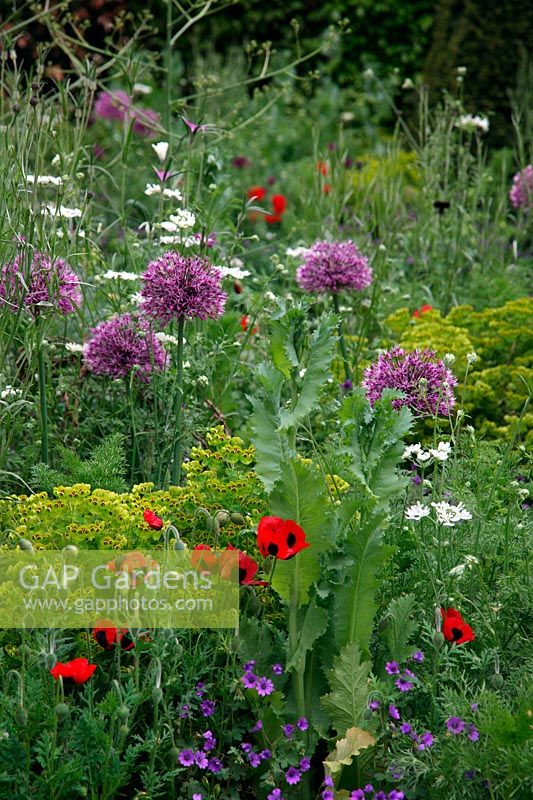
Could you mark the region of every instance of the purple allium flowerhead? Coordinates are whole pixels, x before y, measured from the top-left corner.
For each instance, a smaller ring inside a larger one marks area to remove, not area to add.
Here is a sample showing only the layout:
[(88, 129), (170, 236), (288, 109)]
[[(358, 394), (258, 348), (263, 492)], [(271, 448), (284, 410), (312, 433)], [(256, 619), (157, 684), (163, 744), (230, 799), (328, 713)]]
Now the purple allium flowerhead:
[(198, 256), (185, 257), (173, 251), (168, 251), (158, 259), (149, 263), (147, 268), (141, 277), (143, 284), (141, 291), (142, 298), (141, 309), (148, 316), (156, 319), (164, 326), (174, 320), (199, 318), (203, 319), (220, 317), (223, 313), (227, 295), (221, 288), (222, 273), (212, 265), (207, 258)]
[(263, 697), (264, 696), (268, 696), (273, 693), (274, 689), (274, 685), (272, 681), (265, 676), (263, 676), (258, 679), (255, 687), (258, 695)]
[(192, 766), (195, 762), (195, 755), (192, 749), (188, 748), (183, 750), (179, 754), (178, 759), (180, 763), (184, 766)]
[(151, 373), (155, 370), (163, 370), (167, 363), (167, 352), (150, 329), (146, 321), (129, 314), (123, 314), (99, 323), (92, 331), (92, 335), (84, 348), (84, 362), (91, 371), (98, 375), (105, 375), (112, 378), (123, 378), (129, 375), (132, 369), (137, 368), (137, 375), (141, 381), (149, 381)]
[(350, 290), (361, 291), (372, 283), (372, 270), (365, 256), (361, 253), (353, 241), (349, 240), (342, 242), (317, 241), (307, 252), (304, 263), (297, 270), (297, 281), (301, 287), (308, 292), (329, 293), (337, 293), (343, 290)]
[(456, 716), (452, 716), (446, 721), (446, 725), (448, 732), (454, 735), (461, 734), (465, 728), (465, 722), (460, 718)]
[(103, 91), (98, 94), (93, 107), (93, 115), (99, 118), (117, 121), (124, 123), (132, 122), (132, 128), (135, 133), (145, 136), (152, 136), (156, 134), (156, 129), (160, 122), (160, 114), (152, 109), (146, 109), (135, 107), (127, 93), (122, 90), (116, 90), (112, 92)]
[(390, 675), (399, 674), (400, 671), (398, 663), (396, 661), (392, 661), (385, 664), (385, 668), (386, 672)]
[(401, 348), (396, 346), (383, 354), (365, 370), (362, 385), (371, 404), (375, 404), (385, 389), (394, 389), (400, 391), (406, 396), (392, 400), (393, 407), (397, 409), (406, 405), (417, 417), (438, 414), (446, 416), (455, 403), (454, 388), (457, 384), (457, 379), (441, 360), (435, 358), (435, 352), (430, 350), (406, 352)]
[(102, 91), (96, 97), (93, 107), (93, 115), (102, 119), (124, 122), (130, 110), (132, 104), (132, 100), (124, 90), (117, 90), (112, 92)]
[(73, 312), (80, 306), (82, 299), (79, 278), (67, 262), (60, 258), (53, 261), (44, 253), (36, 251), (31, 256), (31, 262), (29, 263), (30, 254), (19, 253), (12, 262), (5, 262), (0, 269), (0, 307), (5, 304), (15, 313), (26, 307), (34, 317), (50, 310), (65, 316)]
[(215, 701), (209, 700), (205, 700), (200, 703), (200, 708), (202, 713), (204, 717), (208, 717), (213, 715), (215, 710), (216, 705)]
[(522, 208), (527, 211), (533, 207), (533, 165), (529, 164), (523, 169), (515, 174), (512, 186), (509, 192), (510, 202), (514, 208)]
[(300, 771), (296, 768), (291, 766), (286, 772), (285, 775), (286, 782), (290, 785), (295, 785), (299, 783), (301, 779), (301, 775)]

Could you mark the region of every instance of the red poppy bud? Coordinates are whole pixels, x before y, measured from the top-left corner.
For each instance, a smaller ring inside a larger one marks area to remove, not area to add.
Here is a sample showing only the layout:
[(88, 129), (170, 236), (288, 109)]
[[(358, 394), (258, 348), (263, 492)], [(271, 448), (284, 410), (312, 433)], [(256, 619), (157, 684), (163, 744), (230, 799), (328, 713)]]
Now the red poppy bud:
[(242, 287), (242, 286), (238, 281), (234, 281), (233, 286), (234, 290), (236, 294), (241, 294), (243, 290)]
[(162, 519), (156, 515), (152, 510), (146, 509), (143, 514), (144, 520), (149, 526), (151, 528), (155, 530), (161, 530), (164, 524)]
[(257, 533), (257, 542), (260, 552), (264, 557), (273, 556), (278, 559), (285, 560), (290, 559), (302, 550), (311, 546), (306, 540), (306, 535), (302, 528), (293, 520), (285, 520), (280, 517), (262, 517), (259, 523)]

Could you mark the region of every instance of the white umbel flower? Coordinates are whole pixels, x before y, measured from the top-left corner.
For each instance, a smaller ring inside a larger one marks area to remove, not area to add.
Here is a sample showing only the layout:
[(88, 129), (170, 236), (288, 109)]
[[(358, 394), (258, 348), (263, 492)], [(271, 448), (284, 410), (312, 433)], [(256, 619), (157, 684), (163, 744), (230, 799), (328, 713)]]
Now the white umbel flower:
[(419, 520), (430, 515), (430, 509), (426, 506), (422, 505), (419, 501), (406, 509), (405, 514), (405, 518), (412, 520)]

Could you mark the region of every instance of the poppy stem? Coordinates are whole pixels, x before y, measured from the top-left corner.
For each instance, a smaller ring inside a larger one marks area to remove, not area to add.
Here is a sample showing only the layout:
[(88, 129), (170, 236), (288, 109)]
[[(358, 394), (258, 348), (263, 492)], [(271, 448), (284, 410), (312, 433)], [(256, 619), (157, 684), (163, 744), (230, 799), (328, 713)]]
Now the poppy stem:
[(344, 333), (344, 327), (340, 313), (338, 298), (336, 291), (332, 295), (334, 311), (339, 318), (338, 334), (339, 340), (339, 344), (344, 367), (345, 377), (345, 381), (352, 381), (352, 373), (349, 360)]
[(175, 426), (172, 471), (171, 480), (172, 485), (179, 485), (181, 477), (182, 437), (182, 411), (183, 389), (183, 361), (184, 331), (185, 319), (181, 316), (178, 321), (177, 370), (177, 384), (175, 394), (174, 408), (175, 420)]
[(41, 461), (48, 466), (49, 460), (48, 437), (48, 418), (46, 388), (46, 369), (44, 347), (44, 338), (39, 334), (39, 339), (37, 344), (38, 350), (37, 354), (38, 362), (38, 374), (41, 427)]
[[(289, 610), (289, 638), (290, 658), (293, 658), (299, 645), (298, 624), (300, 569), (300, 555), (297, 553), (294, 560), (295, 566), (292, 583)], [(307, 717), (306, 711), (304, 678), (305, 672), (305, 653), (302, 657), (303, 664), (297, 667), (296, 672), (295, 690), (297, 709), (298, 717)], [(302, 774), (302, 791), (301, 796), (302, 800), (310, 800), (310, 793), (309, 776), (306, 774)]]

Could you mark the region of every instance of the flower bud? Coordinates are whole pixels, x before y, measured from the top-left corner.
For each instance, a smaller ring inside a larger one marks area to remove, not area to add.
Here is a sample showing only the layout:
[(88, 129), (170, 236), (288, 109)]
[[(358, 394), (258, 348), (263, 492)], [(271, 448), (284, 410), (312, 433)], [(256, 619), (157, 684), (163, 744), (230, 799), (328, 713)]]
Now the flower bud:
[(230, 520), (230, 515), (227, 511), (223, 510), (221, 510), (217, 512), (216, 511), (215, 518), (218, 522), (221, 528)]
[(124, 737), (128, 735), (130, 729), (129, 728), (127, 725), (121, 725), (119, 728), (119, 735)]
[(372, 712), (369, 708), (365, 708), (362, 714), (362, 718), (365, 720), (369, 720), (373, 718)]
[(28, 715), (26, 710), (22, 707), (18, 707), (15, 713), (14, 717), (17, 724), (23, 727), (27, 724), (28, 719)]
[(163, 698), (163, 692), (160, 687), (155, 687), (152, 691), (152, 697), (155, 703), (160, 703)]
[(502, 688), (504, 681), (503, 677), (500, 673), (496, 673), (491, 676), (490, 681), (492, 687), (497, 690)]
[(27, 539), (23, 538), (21, 538), (18, 543), (21, 550), (23, 550), (33, 552), (34, 550), (32, 542)]
[(64, 703), (58, 703), (55, 707), (54, 712), (56, 716), (59, 720), (65, 720), (69, 715), (69, 707)]
[(231, 513), (230, 515), (230, 519), (232, 523), (239, 525), (243, 525), (246, 523), (245, 519), (243, 515), (239, 513)]
[(129, 708), (125, 705), (123, 704), (118, 708), (117, 713), (118, 718), (123, 722), (127, 720), (129, 716)]
[(47, 670), (51, 670), (52, 669), (56, 666), (57, 662), (57, 658), (55, 654), (51, 652), (46, 654), (45, 661), (45, 665)]
[(173, 747), (169, 750), (168, 755), (168, 760), (170, 765), (172, 766), (176, 765), (180, 752), (179, 748)]
[(187, 549), (187, 545), (178, 537), (177, 539), (173, 540), (173, 549), (176, 551), (182, 551)]
[(441, 648), (445, 641), (445, 637), (441, 631), (435, 631), (433, 635), (433, 643), (434, 647), (438, 650)]

